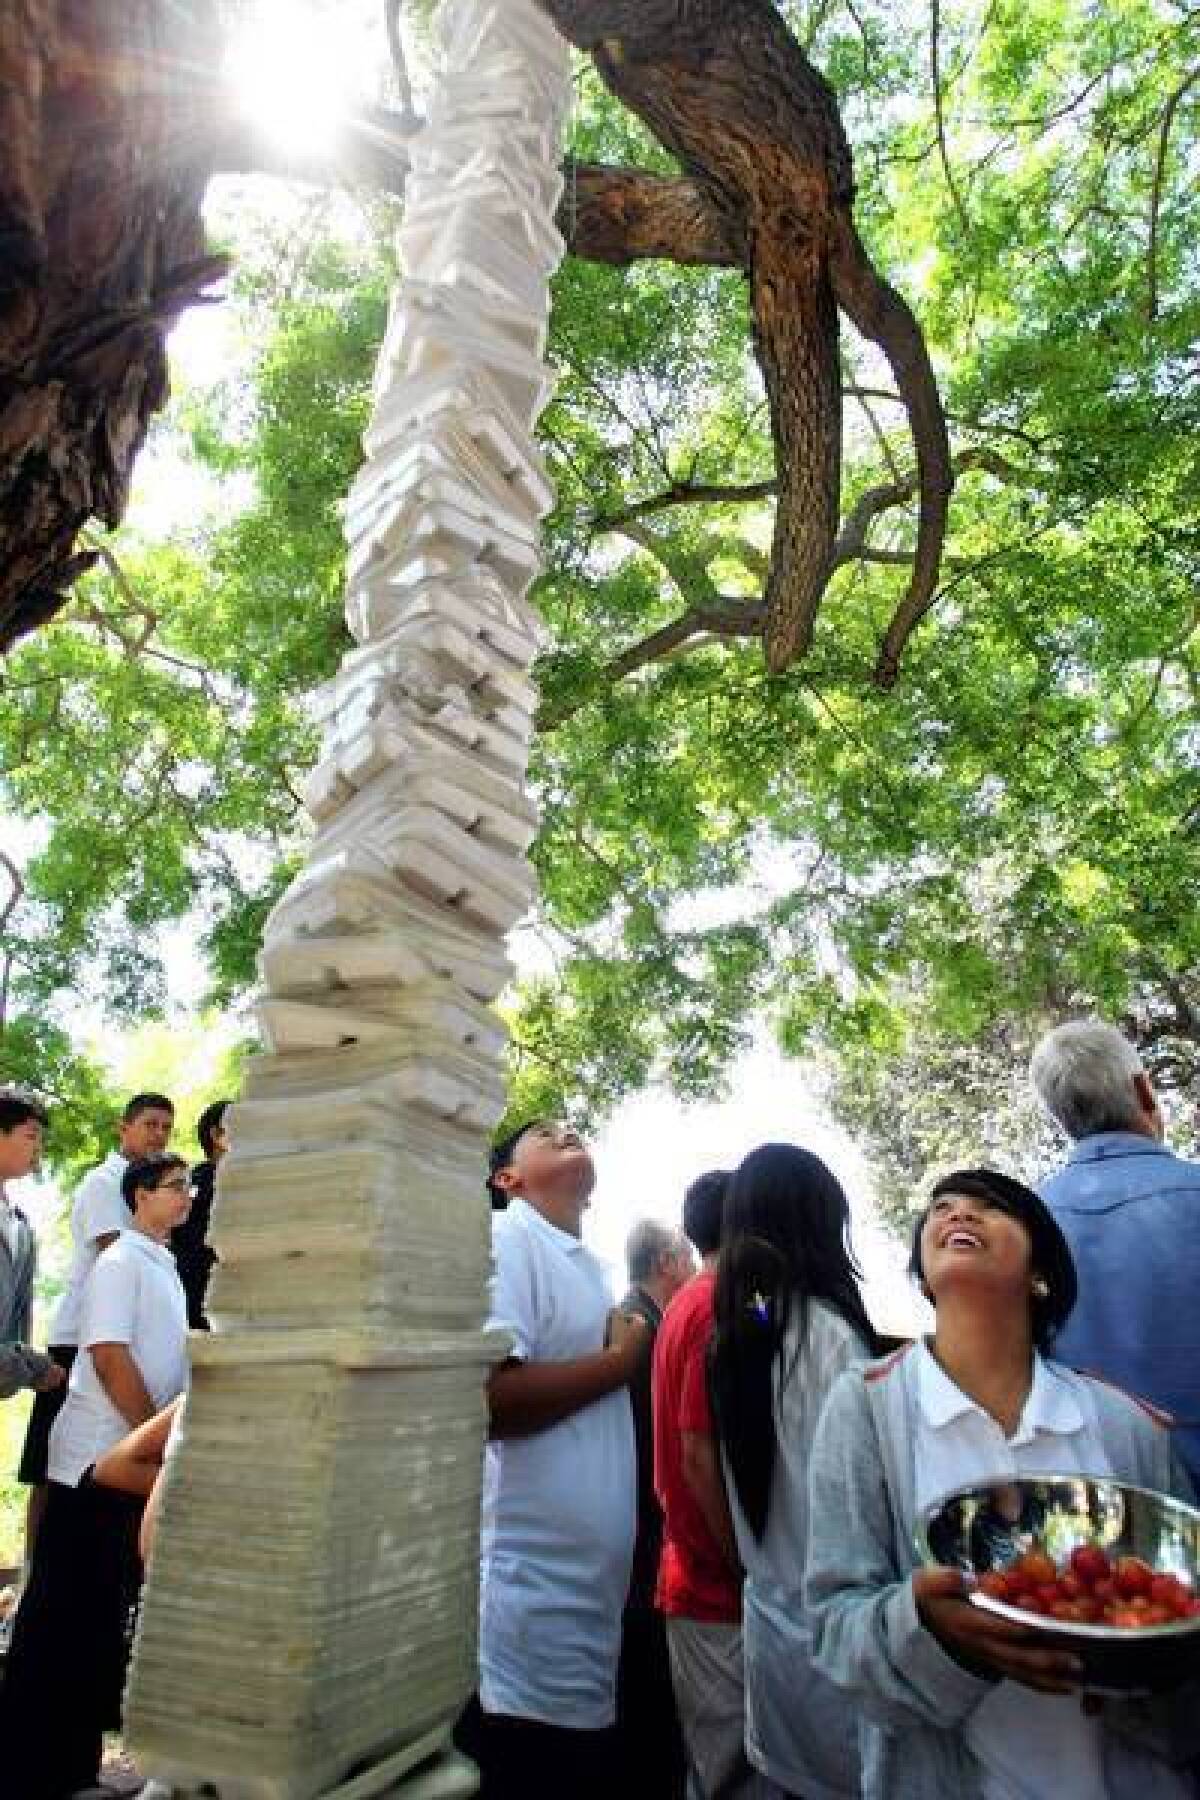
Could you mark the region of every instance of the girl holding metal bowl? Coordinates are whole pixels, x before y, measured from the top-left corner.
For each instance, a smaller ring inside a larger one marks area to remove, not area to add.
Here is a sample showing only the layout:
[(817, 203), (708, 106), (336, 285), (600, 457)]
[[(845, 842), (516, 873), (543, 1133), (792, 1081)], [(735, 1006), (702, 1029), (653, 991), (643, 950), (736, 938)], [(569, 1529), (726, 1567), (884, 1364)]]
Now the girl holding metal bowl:
[(1048, 1360), (1047, 1353), (1076, 1300), (1076, 1279), (1069, 1249), (1049, 1211), (1034, 1192), (996, 1171), (960, 1171), (939, 1181), (916, 1228), (910, 1268), (937, 1312), (934, 1335), (860, 1371), (846, 1372), (834, 1386), (817, 1432), (810, 1470), (810, 1538), (804, 1591), (820, 1670), (857, 1702), (865, 1800), (1179, 1800), (1198, 1791), (1185, 1765), (1200, 1746), (1200, 1709), (1195, 1688), (1150, 1702), (1082, 1704), (1083, 1663), (1070, 1647), (1048, 1642), (1038, 1629), (970, 1605), (967, 1578), (955, 1568), (919, 1567), (917, 1521), (939, 1498), (957, 1489), (1050, 1474), (1103, 1477), (1193, 1499), (1163, 1424), (1124, 1394)]

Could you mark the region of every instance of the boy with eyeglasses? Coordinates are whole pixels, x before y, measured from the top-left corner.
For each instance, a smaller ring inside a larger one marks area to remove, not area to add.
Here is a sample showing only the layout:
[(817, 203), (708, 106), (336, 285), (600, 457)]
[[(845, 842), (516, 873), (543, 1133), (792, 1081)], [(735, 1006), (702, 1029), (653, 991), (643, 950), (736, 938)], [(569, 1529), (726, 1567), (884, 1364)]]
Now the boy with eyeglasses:
[[(71, 1214), (72, 1258), (66, 1286), (49, 1327), (49, 1354), (68, 1377), (78, 1352), (80, 1311), (85, 1286), (100, 1254), (131, 1224), (129, 1210), (122, 1197), (122, 1179), (131, 1161), (166, 1152), (174, 1121), (174, 1103), (160, 1092), (136, 1093), (125, 1105), (118, 1128), (118, 1147), (84, 1178), (74, 1197)], [(30, 1488), (26, 1530), (26, 1557), (31, 1562), (46, 1498), (48, 1446), (51, 1430), (65, 1399), (65, 1385), (57, 1384), (38, 1394), (32, 1410), (19, 1465), (18, 1479)]]

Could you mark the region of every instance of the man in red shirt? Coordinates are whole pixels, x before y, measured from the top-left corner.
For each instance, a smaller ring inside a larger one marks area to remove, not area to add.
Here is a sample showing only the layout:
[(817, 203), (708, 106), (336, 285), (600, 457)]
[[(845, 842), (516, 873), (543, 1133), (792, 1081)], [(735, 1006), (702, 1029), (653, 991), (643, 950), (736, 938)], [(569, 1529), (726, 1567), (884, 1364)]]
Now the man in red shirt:
[(702, 1271), (670, 1302), (655, 1340), (652, 1373), (655, 1487), (665, 1520), (656, 1602), (666, 1616), (672, 1678), (694, 1788), (704, 1800), (727, 1800), (752, 1791), (754, 1775), (744, 1755), (744, 1704), (741, 1627), (741, 1571), (726, 1497), (708, 1389), (707, 1363), (714, 1318), (714, 1295), (727, 1173), (711, 1171), (692, 1184), (684, 1200), (683, 1229), (702, 1258)]

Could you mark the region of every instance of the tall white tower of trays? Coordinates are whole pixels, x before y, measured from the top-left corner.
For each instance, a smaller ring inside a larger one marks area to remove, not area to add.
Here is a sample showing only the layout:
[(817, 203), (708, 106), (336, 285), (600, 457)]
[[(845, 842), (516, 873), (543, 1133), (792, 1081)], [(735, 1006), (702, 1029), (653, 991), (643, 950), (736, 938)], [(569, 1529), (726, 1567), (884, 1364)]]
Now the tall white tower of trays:
[(399, 252), (402, 271), (378, 365), (365, 462), (348, 499), (346, 613), (356, 644), (321, 698), (325, 746), (306, 796), (318, 830), (307, 865), (269, 918), (261, 961), (263, 1046), (232, 1116), (215, 1217), (214, 1334), (193, 1337), (194, 1381), (148, 1582), (126, 1705), (126, 1731), (143, 1765), (184, 1792), (227, 1800), (363, 1800), (386, 1793), (448, 1796), (471, 1791), (464, 1765), (441, 1751), (475, 1680), (478, 1540), (486, 1367), (505, 1347), (484, 1335), (490, 1218), (483, 1182), (487, 1137), (502, 1111), (502, 1028), (490, 1007), (508, 974), (503, 937), (531, 903), (534, 810), (522, 787), (536, 695), (528, 675), (540, 629), (526, 596), (539, 565), (539, 522), (552, 500), (532, 433), (551, 386), (544, 361), (550, 277), (564, 248), (553, 222), (570, 85), (567, 47), (531, 0), (445, 0), (438, 19), (442, 65), (424, 127), (414, 139)]

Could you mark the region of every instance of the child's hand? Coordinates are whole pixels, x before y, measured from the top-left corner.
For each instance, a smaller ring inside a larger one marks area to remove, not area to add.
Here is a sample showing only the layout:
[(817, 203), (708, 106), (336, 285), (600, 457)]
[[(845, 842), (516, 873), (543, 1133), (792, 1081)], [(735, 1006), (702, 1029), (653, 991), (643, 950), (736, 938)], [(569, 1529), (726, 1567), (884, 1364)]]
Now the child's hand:
[(652, 1341), (652, 1334), (646, 1321), (638, 1315), (624, 1313), (615, 1307), (609, 1314), (606, 1340), (608, 1348), (620, 1355), (627, 1366), (630, 1376), (635, 1373), (649, 1352)]
[(961, 1572), (947, 1567), (917, 1570), (911, 1578), (920, 1621), (956, 1661), (976, 1673), (1015, 1681), (1043, 1692), (1065, 1694), (1077, 1691), (1083, 1668), (1078, 1659), (1065, 1651), (1044, 1647), (1037, 1632), (969, 1604), (967, 1584)]

